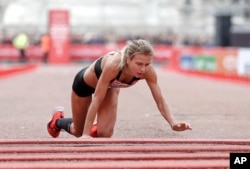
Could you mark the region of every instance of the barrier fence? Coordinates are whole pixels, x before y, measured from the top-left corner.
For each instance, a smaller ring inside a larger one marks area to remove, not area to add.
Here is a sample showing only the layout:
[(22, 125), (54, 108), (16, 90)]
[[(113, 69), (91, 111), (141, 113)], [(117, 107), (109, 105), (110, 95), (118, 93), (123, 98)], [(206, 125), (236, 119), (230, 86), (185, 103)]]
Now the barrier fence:
[[(204, 75), (222, 77), (220, 78), (225, 78), (250, 82), (250, 48), (223, 48), (188, 47), (181, 47), (181, 48), (162, 45), (155, 45), (155, 54), (154, 61), (167, 65), (167, 67), (177, 71), (192, 73), (196, 73)], [(69, 53), (65, 53), (63, 54), (70, 58), (69, 61), (74, 62), (89, 60), (92, 61), (110, 51), (120, 50), (124, 46), (118, 45), (71, 45), (70, 48)], [(17, 50), (11, 45), (0, 45), (0, 61), (17, 61), (19, 56), (18, 50)], [(28, 60), (33, 61), (43, 61), (43, 52), (39, 46), (30, 46), (26, 51)]]

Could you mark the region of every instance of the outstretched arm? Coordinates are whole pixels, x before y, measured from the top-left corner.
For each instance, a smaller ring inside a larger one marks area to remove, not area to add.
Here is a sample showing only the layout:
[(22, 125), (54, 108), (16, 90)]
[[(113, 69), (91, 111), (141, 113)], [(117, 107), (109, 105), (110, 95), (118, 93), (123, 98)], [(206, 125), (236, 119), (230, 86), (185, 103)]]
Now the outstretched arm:
[(166, 101), (163, 96), (159, 86), (157, 82), (157, 77), (156, 73), (152, 67), (151, 67), (145, 77), (145, 78), (150, 89), (154, 99), (160, 112), (164, 118), (169, 124), (173, 130), (178, 131), (184, 131), (190, 129), (192, 129), (190, 125), (191, 124), (189, 124), (185, 122), (176, 123), (174, 120), (174, 118), (172, 116), (171, 111)]

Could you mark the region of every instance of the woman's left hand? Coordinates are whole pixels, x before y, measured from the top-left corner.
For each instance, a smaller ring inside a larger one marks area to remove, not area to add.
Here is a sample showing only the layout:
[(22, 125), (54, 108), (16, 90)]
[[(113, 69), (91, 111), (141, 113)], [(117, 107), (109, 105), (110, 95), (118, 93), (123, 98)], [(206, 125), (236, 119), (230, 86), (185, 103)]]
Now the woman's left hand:
[(172, 128), (174, 131), (179, 131), (192, 130), (192, 129), (190, 125), (190, 124), (184, 122), (182, 123), (178, 123), (173, 125)]

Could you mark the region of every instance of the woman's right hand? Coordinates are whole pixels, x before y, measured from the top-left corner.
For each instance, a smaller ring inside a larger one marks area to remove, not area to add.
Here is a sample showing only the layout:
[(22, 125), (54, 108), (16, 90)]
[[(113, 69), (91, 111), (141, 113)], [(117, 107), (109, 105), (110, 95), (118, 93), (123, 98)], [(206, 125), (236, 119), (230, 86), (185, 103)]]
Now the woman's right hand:
[(81, 136), (81, 138), (86, 139), (93, 138), (89, 135), (87, 135), (85, 134)]

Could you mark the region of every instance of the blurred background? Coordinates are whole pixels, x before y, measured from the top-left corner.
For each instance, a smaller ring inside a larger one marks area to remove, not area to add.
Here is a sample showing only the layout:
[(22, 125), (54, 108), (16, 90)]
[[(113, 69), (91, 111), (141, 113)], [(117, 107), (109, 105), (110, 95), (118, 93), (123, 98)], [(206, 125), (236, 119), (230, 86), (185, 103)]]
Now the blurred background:
[(70, 17), (70, 30), (72, 43), (115, 43), (129, 39), (141, 37), (149, 39), (156, 44), (178, 45), (227, 46), (250, 46), (250, 0), (179, 0), (175, 1), (167, 0), (76, 0), (41, 0), (37, 1), (31, 0), (0, 0), (0, 43), (9, 43), (17, 33), (24, 32), (28, 34), (30, 40), (30, 44), (39, 44), (41, 35), (48, 32), (48, 12), (52, 9), (65, 9), (69, 11)]
[(244, 80), (250, 81), (250, 0), (135, 0), (41, 0), (37, 1), (31, 0), (0, 0), (0, 63), (29, 63), (33, 62), (46, 63), (56, 63), (83, 62), (96, 59), (109, 51), (121, 49), (129, 39), (130, 40), (141, 38), (148, 40), (152, 43), (155, 49), (155, 54), (154, 61), (166, 65), (173, 70), (205, 74), (236, 79), (244, 77)]

